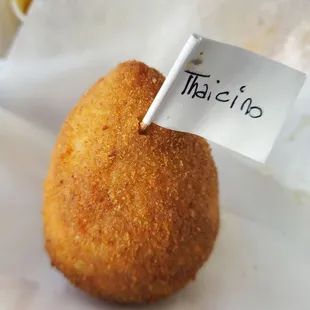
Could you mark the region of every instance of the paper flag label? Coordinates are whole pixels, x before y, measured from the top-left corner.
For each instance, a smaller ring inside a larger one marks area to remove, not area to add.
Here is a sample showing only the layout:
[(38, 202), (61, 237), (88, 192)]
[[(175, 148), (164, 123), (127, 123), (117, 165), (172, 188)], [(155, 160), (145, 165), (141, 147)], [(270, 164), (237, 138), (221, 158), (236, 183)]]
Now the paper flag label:
[(292, 105), (302, 87), (305, 80), (305, 74), (254, 53), (236, 47), (199, 37), (199, 41), (192, 50), (180, 67), (170, 88), (154, 115), (153, 122), (167, 128), (196, 134), (260, 162), (264, 162), (268, 156)]

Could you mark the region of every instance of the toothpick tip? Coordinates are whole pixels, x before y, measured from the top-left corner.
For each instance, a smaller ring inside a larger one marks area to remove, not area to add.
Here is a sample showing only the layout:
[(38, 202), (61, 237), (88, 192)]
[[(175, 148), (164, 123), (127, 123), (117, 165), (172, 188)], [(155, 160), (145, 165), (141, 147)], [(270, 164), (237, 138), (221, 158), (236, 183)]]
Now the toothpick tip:
[(144, 132), (145, 130), (148, 126), (148, 125), (143, 122), (141, 122), (140, 125), (140, 132)]

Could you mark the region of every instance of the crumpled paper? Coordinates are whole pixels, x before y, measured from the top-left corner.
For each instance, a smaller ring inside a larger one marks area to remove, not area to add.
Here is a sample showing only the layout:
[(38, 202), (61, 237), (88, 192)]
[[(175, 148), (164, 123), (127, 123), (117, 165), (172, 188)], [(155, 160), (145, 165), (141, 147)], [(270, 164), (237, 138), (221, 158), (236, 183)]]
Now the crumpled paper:
[[(88, 297), (70, 285), (56, 270), (52, 269), (44, 249), (41, 214), (42, 188), (55, 138), (66, 115), (90, 85), (121, 61), (134, 58), (143, 61), (167, 74), (181, 48), (191, 32), (196, 32), (204, 36), (252, 49), (306, 72), (310, 69), (307, 40), (309, 3), (301, 0), (271, 1), (186, 0), (154, 1), (133, 0), (129, 1), (39, 0), (33, 4), (30, 13), (13, 46), (6, 65), (0, 73), (0, 215), (0, 309), (75, 309), (112, 309), (119, 308)], [(308, 85), (301, 94), (278, 140), (267, 166), (262, 167), (214, 146), (213, 153), (219, 170), (221, 202), (221, 229), (214, 253), (195, 281), (179, 293), (159, 303), (152, 305), (150, 309), (227, 309), (308, 310), (310, 306), (309, 296), (310, 278), (310, 210), (305, 193), (309, 192), (309, 159), (308, 96)]]
[[(30, 121), (48, 129), (56, 134), (64, 118), (86, 89), (99, 78), (121, 61), (134, 58), (143, 61), (167, 74), (189, 34), (195, 32), (207, 37), (250, 49), (307, 73), (310, 69), (310, 24), (309, 20), (310, 4), (307, 0), (249, 1), (245, 0), (231, 1), (196, 0), (192, 1), (169, 1), (162, 0), (151, 3), (136, 0), (126, 3), (120, 0), (113, 3), (106, 1), (92, 1), (89, 5), (80, 0), (73, 3), (63, 0), (55, 1), (37, 1), (30, 12), (29, 17), (12, 48), (9, 58), (0, 81), (0, 105)], [(310, 195), (310, 157), (306, 155), (310, 149), (310, 106), (308, 102), (310, 85), (308, 80), (286, 122), (269, 161), (262, 167), (241, 157), (240, 160), (263, 172), (271, 175), (283, 185), (294, 191)]]
[(12, 10), (10, 0), (1, 0), (0, 3), (0, 68), (1, 70), (2, 63), (7, 54), (7, 51), (16, 32), (19, 25), (19, 22)]

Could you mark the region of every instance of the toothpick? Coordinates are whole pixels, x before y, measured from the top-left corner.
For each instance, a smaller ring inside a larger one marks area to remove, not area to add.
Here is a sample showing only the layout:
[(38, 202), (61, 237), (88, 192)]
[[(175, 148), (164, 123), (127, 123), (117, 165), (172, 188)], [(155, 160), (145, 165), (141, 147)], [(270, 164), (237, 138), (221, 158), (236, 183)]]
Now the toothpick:
[(144, 132), (145, 130), (148, 126), (149, 125), (147, 125), (142, 121), (140, 124), (140, 132)]
[(192, 34), (184, 46), (175, 62), (168, 75), (164, 83), (157, 94), (154, 100), (142, 121), (140, 125), (140, 128), (142, 132), (150, 125), (159, 107), (175, 80), (181, 70), (188, 59), (189, 56), (195, 48), (201, 41), (201, 37), (195, 34)]

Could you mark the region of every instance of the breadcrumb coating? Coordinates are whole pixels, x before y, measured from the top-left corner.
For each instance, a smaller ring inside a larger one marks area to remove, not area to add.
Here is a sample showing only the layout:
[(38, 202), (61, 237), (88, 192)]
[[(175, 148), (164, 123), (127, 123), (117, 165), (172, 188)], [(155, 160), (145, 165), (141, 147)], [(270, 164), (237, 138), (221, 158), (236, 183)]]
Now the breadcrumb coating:
[(62, 272), (73, 284), (92, 295), (111, 301), (126, 303), (138, 303), (151, 302), (180, 290), (190, 281), (208, 258), (214, 245), (219, 227), (219, 209), (217, 172), (207, 141), (195, 135), (173, 131), (151, 124), (144, 134), (139, 133), (139, 124), (164, 81), (164, 77), (156, 70), (136, 61), (129, 61), (119, 65), (104, 78), (100, 79), (81, 99), (64, 123), (54, 149), (48, 174), (44, 186), (44, 203), (43, 212), (46, 249), (50, 256), (52, 265)]

